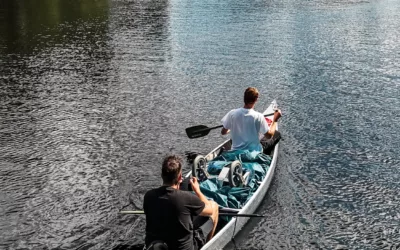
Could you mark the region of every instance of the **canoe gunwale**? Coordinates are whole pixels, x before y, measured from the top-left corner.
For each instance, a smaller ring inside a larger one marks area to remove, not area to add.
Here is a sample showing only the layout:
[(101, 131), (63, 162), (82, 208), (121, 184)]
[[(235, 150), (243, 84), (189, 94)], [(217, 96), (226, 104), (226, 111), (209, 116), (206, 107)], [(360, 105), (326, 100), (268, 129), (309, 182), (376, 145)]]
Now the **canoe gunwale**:
[[(226, 244), (230, 242), (231, 238), (235, 236), (247, 222), (250, 219), (247, 217), (237, 217), (231, 219), (229, 223), (222, 228), (209, 242), (201, 248), (201, 250), (210, 249), (222, 249)], [(241, 214), (251, 214), (255, 212), (265, 195), (268, 189), (273, 177), (276, 165), (277, 157), (278, 153), (279, 143), (275, 147), (275, 149), (272, 162), (266, 176), (261, 184), (257, 190), (246, 204), (238, 213)], [(231, 237), (222, 237), (227, 234)], [(234, 226), (236, 221), (236, 227)]]

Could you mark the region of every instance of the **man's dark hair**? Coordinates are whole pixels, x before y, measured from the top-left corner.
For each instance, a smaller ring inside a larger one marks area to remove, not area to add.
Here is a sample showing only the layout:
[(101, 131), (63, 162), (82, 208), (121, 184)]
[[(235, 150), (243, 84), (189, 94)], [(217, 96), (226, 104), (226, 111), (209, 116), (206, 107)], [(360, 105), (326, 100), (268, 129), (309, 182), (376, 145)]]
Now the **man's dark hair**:
[(246, 89), (244, 95), (244, 103), (247, 104), (251, 104), (256, 102), (259, 96), (259, 93), (257, 89), (253, 87), (250, 87)]
[(169, 185), (174, 185), (178, 184), (178, 178), (180, 173), (181, 173), (183, 162), (182, 158), (176, 155), (172, 155), (165, 157), (162, 164), (162, 175), (163, 183)]

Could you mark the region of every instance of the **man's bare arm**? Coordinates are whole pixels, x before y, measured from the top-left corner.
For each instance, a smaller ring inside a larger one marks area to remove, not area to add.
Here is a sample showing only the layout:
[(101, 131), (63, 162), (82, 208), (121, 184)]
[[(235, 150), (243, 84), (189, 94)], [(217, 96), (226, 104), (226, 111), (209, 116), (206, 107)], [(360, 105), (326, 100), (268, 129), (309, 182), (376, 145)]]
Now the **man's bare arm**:
[(213, 237), (218, 221), (219, 207), (217, 203), (213, 201), (209, 200), (204, 196), (200, 190), (199, 184), (197, 180), (197, 178), (193, 177), (190, 181), (192, 188), (195, 193), (200, 199), (201, 201), (205, 203), (205, 206), (203, 210), (200, 214), (202, 216), (206, 216), (211, 217), (211, 218), (213, 222), (213, 229), (210, 233), (207, 238), (207, 240), (209, 240)]
[(273, 136), (276, 130), (277, 121), (278, 121), (281, 116), (281, 114), (280, 110), (276, 110), (274, 114), (273, 121), (268, 132), (265, 135), (265, 137), (269, 139), (270, 138)]
[(205, 203), (205, 206), (203, 210), (200, 215), (205, 216), (211, 216), (215, 209), (215, 204), (217, 207), (217, 211), (218, 209), (218, 205), (213, 201), (208, 200), (202, 193), (200, 190), (199, 184), (197, 178), (193, 177), (192, 178), (190, 181), (192, 186), (192, 188), (195, 193), (200, 199), (201, 201)]

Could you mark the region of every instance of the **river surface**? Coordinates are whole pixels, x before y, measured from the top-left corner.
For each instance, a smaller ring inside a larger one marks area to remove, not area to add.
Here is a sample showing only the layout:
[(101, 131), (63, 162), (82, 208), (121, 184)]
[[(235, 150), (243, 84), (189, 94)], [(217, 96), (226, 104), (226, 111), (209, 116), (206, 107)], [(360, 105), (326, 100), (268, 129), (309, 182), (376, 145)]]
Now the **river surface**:
[[(235, 239), (238, 249), (400, 249), (400, 0), (308, 0), (256, 0), (252, 1), (226, 0), (163, 0), (159, 1), (109, 0), (0, 0), (0, 249), (110, 249), (123, 245), (143, 244), (145, 217), (118, 215), (121, 208), (141, 209), (144, 192), (160, 184), (160, 163), (166, 154), (175, 153), (184, 155), (186, 150), (204, 154), (227, 138), (214, 131), (204, 138), (193, 140), (187, 138), (184, 128), (199, 124), (216, 127), (226, 112), (242, 105), (243, 90), (249, 86), (256, 86), (262, 92), (255, 110), (263, 111), (275, 98), (283, 111), (280, 128), (283, 134), (276, 174), (269, 191), (257, 212), (268, 216), (262, 219), (252, 219)], [(231, 243), (227, 249), (236, 247)]]

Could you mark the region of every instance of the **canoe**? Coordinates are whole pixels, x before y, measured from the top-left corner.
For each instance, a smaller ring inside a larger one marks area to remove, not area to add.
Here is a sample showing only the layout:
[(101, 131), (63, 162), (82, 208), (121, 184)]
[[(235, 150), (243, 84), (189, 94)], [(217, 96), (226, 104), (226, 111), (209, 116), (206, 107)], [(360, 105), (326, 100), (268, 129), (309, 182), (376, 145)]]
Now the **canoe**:
[[(275, 147), (271, 154), (272, 159), (269, 167), (266, 174), (255, 191), (252, 196), (244, 205), (239, 211), (238, 214), (253, 214), (260, 204), (264, 198), (271, 183), (274, 173), (278, 157), (279, 142)], [(205, 244), (201, 249), (203, 250), (210, 249), (221, 249), (229, 243), (232, 237), (238, 233), (246, 223), (249, 219), (249, 217), (233, 217), (230, 221), (219, 230), (210, 241)], [(207, 163), (211, 161), (225, 151), (230, 150), (231, 146), (231, 141), (227, 140), (214, 149), (204, 157)], [(275, 99), (263, 113), (264, 114), (272, 114), (277, 106)], [(190, 171), (185, 177), (190, 177), (193, 171)], [(272, 121), (273, 115), (265, 116)]]

